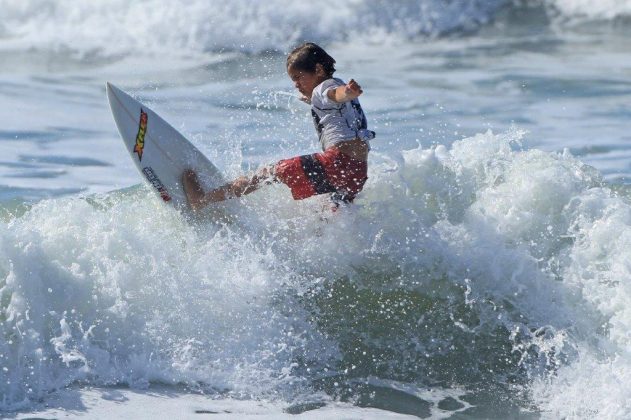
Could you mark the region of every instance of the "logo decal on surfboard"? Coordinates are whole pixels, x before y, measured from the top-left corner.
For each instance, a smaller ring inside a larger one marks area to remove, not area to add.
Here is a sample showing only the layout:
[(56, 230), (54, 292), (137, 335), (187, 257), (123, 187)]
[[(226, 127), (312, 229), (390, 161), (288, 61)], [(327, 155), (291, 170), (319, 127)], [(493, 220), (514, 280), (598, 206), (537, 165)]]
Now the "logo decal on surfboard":
[(142, 160), (142, 156), (144, 149), (145, 140), (145, 136), (147, 128), (148, 117), (147, 113), (141, 109), (138, 132), (136, 138), (136, 143), (134, 148), (134, 152), (137, 153), (140, 162)]
[(172, 199), (167, 190), (162, 183), (151, 167), (144, 167), (142, 171), (146, 178), (159, 193), (163, 201), (167, 202)]

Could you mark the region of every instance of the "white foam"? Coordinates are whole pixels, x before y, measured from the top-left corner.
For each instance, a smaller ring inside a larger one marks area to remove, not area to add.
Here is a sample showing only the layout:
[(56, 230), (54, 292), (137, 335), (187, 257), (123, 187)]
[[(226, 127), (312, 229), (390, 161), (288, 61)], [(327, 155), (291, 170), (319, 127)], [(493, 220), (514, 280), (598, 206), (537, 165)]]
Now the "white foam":
[(286, 413), (286, 404), (270, 401), (219, 399), (204, 395), (189, 393), (166, 387), (156, 387), (150, 391), (109, 388), (67, 389), (61, 392), (48, 401), (46, 405), (36, 406), (25, 412), (16, 413), (15, 418), (20, 419), (38, 418), (83, 417), (98, 419), (150, 419), (161, 418), (170, 419), (195, 420), (210, 414), (213, 419), (249, 419), (264, 420), (287, 419), (337, 419), (341, 417), (350, 420), (376, 419), (410, 419), (418, 417), (399, 414), (374, 408), (360, 408), (347, 403), (331, 402), (323, 407), (296, 414)]
[[(6, 283), (2, 289), (5, 322), (1, 325), (0, 362), (3, 373), (1, 386), (4, 404), (10, 407), (26, 397), (34, 397), (77, 380), (106, 384), (122, 382), (142, 388), (152, 381), (176, 382), (203, 381), (219, 389), (228, 388), (246, 393), (251, 384), (263, 385), (272, 365), (276, 366), (292, 348), (292, 335), (265, 345), (270, 333), (283, 335), (284, 318), (269, 304), (281, 275), (273, 276), (274, 255), (251, 247), (248, 240), (232, 231), (213, 228), (197, 233), (174, 213), (158, 208), (158, 202), (135, 199), (123, 196), (91, 204), (83, 199), (53, 200), (39, 203), (26, 215), (3, 227), (0, 245)], [(239, 391), (237, 382), (245, 386)]]
[[(375, 155), (368, 183), (356, 206), (323, 218), (319, 200), (291, 201), (287, 189), (280, 184), (242, 200), (238, 223), (190, 226), (175, 213), (166, 210), (148, 190), (136, 189), (88, 199), (72, 198), (42, 201), (25, 214), (0, 227), (0, 268), (6, 281), (0, 290), (4, 318), (0, 330), (3, 407), (18, 407), (76, 381), (99, 386), (119, 383), (142, 389), (157, 383), (181, 383), (236, 395), (290, 400), (315, 378), (301, 368), (331, 365), (342, 356), (334, 335), (325, 338), (300, 301), (307, 291), (318, 290), (323, 281), (344, 278), (376, 293), (394, 291), (423, 293), (434, 288), (447, 300), (474, 314), (475, 322), (452, 317), (452, 324), (426, 327), (420, 322), (403, 336), (389, 334), (386, 342), (373, 341), (371, 345), (395, 348), (414, 339), (429, 362), (450, 347), (450, 341), (430, 340), (446, 327), (453, 336), (484, 337), (506, 330), (505, 342), (519, 358), (518, 366), (537, 382), (532, 395), (545, 411), (570, 416), (574, 409), (602, 413), (629, 413), (622, 394), (603, 391), (601, 400), (576, 400), (589, 390), (590, 377), (598, 374), (606, 389), (627, 381), (629, 334), (629, 260), (631, 205), (600, 184), (599, 174), (570, 155), (519, 149), (522, 132), (497, 135), (489, 132), (456, 142), (452, 147), (419, 148), (388, 156)], [(490, 354), (464, 354), (473, 366), (494, 355)], [(423, 358), (418, 358), (414, 373), (424, 372)], [(405, 369), (405, 360), (392, 361), (396, 369)], [(394, 389), (414, 389), (399, 381)]]
[(594, 19), (609, 20), (621, 17), (625, 17), (631, 16), (631, 1), (627, 0), (601, 0), (597, 1), (583, 0), (546, 0), (546, 4), (551, 6), (565, 18), (581, 18)]

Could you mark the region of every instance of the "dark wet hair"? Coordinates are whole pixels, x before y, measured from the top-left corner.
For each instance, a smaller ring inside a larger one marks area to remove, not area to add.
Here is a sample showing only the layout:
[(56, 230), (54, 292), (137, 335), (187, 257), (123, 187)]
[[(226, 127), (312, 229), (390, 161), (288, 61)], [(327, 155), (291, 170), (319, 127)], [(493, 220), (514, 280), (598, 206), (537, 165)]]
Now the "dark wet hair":
[(293, 69), (306, 72), (315, 73), (317, 64), (321, 64), (328, 77), (332, 77), (333, 73), (336, 71), (335, 66), (336, 61), (322, 48), (315, 43), (307, 42), (295, 48), (287, 57), (287, 69), (293, 68)]

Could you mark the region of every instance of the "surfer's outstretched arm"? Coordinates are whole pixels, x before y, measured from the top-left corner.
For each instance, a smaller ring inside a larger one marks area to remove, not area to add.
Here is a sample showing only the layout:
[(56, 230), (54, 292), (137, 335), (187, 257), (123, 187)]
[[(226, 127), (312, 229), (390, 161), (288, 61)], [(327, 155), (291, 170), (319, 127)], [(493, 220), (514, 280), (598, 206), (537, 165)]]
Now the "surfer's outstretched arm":
[(249, 194), (258, 189), (262, 184), (274, 181), (273, 171), (271, 167), (263, 167), (252, 175), (240, 177), (231, 182), (210, 191), (204, 192), (196, 173), (191, 170), (186, 170), (183, 175), (182, 179), (183, 187), (190, 205), (193, 210), (197, 211), (209, 204)]

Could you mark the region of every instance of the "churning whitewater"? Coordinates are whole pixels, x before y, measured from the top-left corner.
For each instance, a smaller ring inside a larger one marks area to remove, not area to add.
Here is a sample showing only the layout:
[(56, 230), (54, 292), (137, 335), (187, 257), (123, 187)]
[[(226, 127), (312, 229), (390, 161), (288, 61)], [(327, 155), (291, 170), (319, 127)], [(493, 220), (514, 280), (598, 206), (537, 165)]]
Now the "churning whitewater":
[[(37, 411), (68, 389), (87, 396), (92, 388), (149, 390), (161, 387), (183, 394), (202, 394), (235, 408), (242, 401), (273, 402), (281, 407), (268, 415), (288, 415), (333, 407), (324, 417), (336, 418), (338, 404), (434, 418), (628, 418), (631, 383), (631, 202), (628, 134), (631, 63), (628, 58), (631, 1), (539, 0), (414, 1), (290, 2), (230, 2), (94, 1), (86, 3), (0, 0), (0, 302), (0, 413)], [(317, 146), (307, 111), (285, 75), (285, 53), (304, 39), (320, 43), (337, 58), (342, 78), (355, 77), (365, 89), (360, 101), (378, 137), (373, 142), (367, 184), (353, 205), (331, 214), (321, 198), (294, 201), (284, 185), (271, 186), (236, 202), (222, 203), (194, 222), (165, 207), (139, 178), (118, 137), (102, 88), (106, 79), (116, 83), (165, 117), (203, 151), (229, 179), (284, 157), (313, 152)]]
[[(304, 399), (308, 389), (322, 387), (334, 394), (359, 393), (371, 378), (383, 377), (419, 387), (438, 386), (528, 396), (529, 385), (544, 403), (553, 403), (581, 385), (576, 366), (612, 376), (624, 373), (629, 316), (621, 303), (628, 299), (628, 286), (617, 279), (628, 274), (631, 207), (627, 200), (603, 185), (597, 172), (569, 155), (521, 149), (519, 131), (496, 135), (489, 132), (455, 142), (451, 148), (412, 149), (393, 156), (378, 156), (370, 174), (371, 181), (356, 208), (330, 215), (323, 222), (317, 203), (289, 201), (281, 187), (247, 199), (235, 221), (191, 226), (176, 213), (161, 206), (146, 187), (82, 198), (73, 197), (42, 201), (20, 215), (11, 216), (2, 231), (0, 249), (4, 282), (1, 363), (6, 380), (2, 384), (5, 408), (45, 396), (49, 392), (73, 383), (147, 385), (153, 382), (180, 383), (230, 395)], [(608, 356), (621, 370), (597, 363)]]

